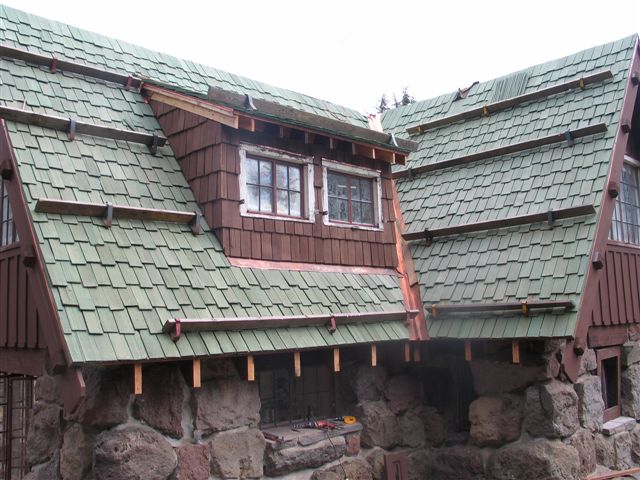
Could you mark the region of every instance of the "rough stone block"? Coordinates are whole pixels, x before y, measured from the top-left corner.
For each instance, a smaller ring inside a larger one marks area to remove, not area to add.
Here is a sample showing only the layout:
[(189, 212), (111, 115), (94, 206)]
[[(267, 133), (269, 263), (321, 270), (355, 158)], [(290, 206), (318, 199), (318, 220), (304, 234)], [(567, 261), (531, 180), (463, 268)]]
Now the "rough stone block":
[(326, 469), (316, 471), (311, 475), (311, 480), (345, 480), (346, 477), (350, 480), (373, 480), (371, 467), (368, 462), (360, 458), (351, 458), (342, 462), (342, 465), (336, 465)]
[(183, 402), (185, 382), (177, 365), (162, 365), (146, 369), (143, 376), (143, 384), (142, 395), (136, 396), (133, 408), (134, 416), (155, 429), (173, 438), (181, 438), (183, 434), (182, 421)]
[(261, 478), (263, 474), (263, 460), (266, 442), (261, 432), (254, 428), (246, 428), (238, 430), (226, 431), (214, 435), (209, 441), (211, 456), (212, 474), (225, 479), (230, 478)]
[(195, 427), (204, 436), (217, 432), (243, 427), (257, 427), (260, 417), (260, 399), (256, 382), (249, 382), (243, 381), (238, 378), (212, 380), (203, 384), (201, 388), (195, 390), (194, 396), (195, 400)]
[(58, 382), (55, 376), (50, 376), (45, 374), (44, 376), (38, 377), (35, 383), (35, 397), (37, 401), (62, 405), (62, 399)]
[(360, 402), (382, 400), (384, 389), (387, 379), (386, 370), (380, 366), (374, 367), (364, 364), (349, 366), (340, 378), (341, 393), (343, 398), (346, 402), (354, 405)]
[(580, 429), (573, 435), (565, 440), (567, 444), (576, 449), (580, 461), (579, 472), (579, 478), (585, 478), (596, 469), (597, 464), (597, 460), (595, 444), (592, 431), (586, 429)]
[(113, 429), (102, 433), (96, 438), (93, 469), (95, 480), (129, 480), (134, 479), (157, 480), (165, 480), (173, 473), (177, 464), (177, 456), (173, 448), (162, 435), (147, 427), (137, 426), (127, 426), (120, 429)]
[(628, 416), (636, 419), (640, 419), (640, 364), (634, 364), (622, 371), (621, 380), (621, 409), (622, 415)]
[(26, 458), (29, 465), (34, 465), (43, 463), (52, 458), (54, 453), (58, 451), (61, 441), (61, 408), (55, 404), (48, 404), (37, 402), (33, 408), (27, 439), (27, 454)]
[(580, 377), (574, 386), (574, 388), (578, 396), (578, 412), (580, 423), (583, 427), (597, 432), (602, 426), (604, 409), (604, 403), (602, 394), (600, 377), (591, 375)]
[(518, 442), (509, 444), (497, 450), (492, 456), (489, 462), (490, 479), (496, 480), (534, 479), (555, 480), (575, 480), (578, 476), (580, 462), (578, 453), (576, 449), (557, 440), (539, 440)]
[(621, 352), (621, 361), (622, 367), (626, 368), (632, 365), (640, 363), (640, 343), (635, 341), (631, 342), (628, 342), (623, 345)]
[(434, 480), (475, 480), (485, 478), (486, 472), (481, 448), (466, 446), (454, 446), (447, 448), (442, 448), (434, 450), (431, 462), (431, 478)]
[(446, 421), (444, 417), (438, 413), (436, 409), (432, 407), (420, 407), (421, 415), (425, 433), (425, 438), (427, 445), (434, 446), (438, 446), (444, 443), (447, 432), (446, 431)]
[(60, 474), (63, 480), (82, 480), (91, 471), (93, 458), (94, 442), (95, 438), (94, 435), (85, 433), (85, 432), (80, 424), (74, 423), (66, 429), (64, 433), (62, 447), (60, 453)]
[(612, 436), (598, 435), (595, 436), (595, 443), (597, 462), (609, 468), (621, 470), (629, 467), (633, 464), (632, 459), (632, 435), (627, 431), (623, 431)]
[(629, 417), (621, 416), (608, 421), (602, 425), (602, 433), (609, 436), (625, 431), (630, 431), (634, 428), (636, 424), (636, 419)]
[(283, 475), (300, 470), (319, 467), (325, 464), (336, 460), (344, 455), (346, 451), (345, 437), (339, 436), (304, 447), (299, 446), (274, 450), (267, 447), (264, 457), (264, 473), (268, 476), (278, 476)]
[(547, 383), (530, 387), (526, 390), (525, 411), (525, 418), (524, 425), (527, 432), (533, 436), (542, 436), (552, 438), (571, 436), (579, 427), (578, 414), (578, 397), (572, 386), (558, 381), (552, 381)]
[(386, 480), (386, 472), (384, 456), (389, 453), (379, 447), (375, 447), (368, 452), (365, 457), (371, 468), (373, 480)]
[(377, 401), (375, 402), (363, 402), (359, 404), (356, 410), (356, 415), (363, 428), (361, 435), (361, 441), (364, 446), (369, 447), (373, 447), (378, 446), (387, 449), (389, 449), (399, 444), (401, 440), (401, 433), (397, 419), (393, 412), (389, 409), (384, 401)]
[(636, 425), (630, 433), (631, 437), (631, 455), (632, 459), (636, 464), (640, 464), (640, 425)]
[(33, 469), (30, 473), (23, 477), (23, 480), (50, 480), (59, 478), (58, 474), (59, 470), (59, 455), (57, 451), (46, 463), (39, 465)]
[(346, 450), (345, 455), (350, 456), (356, 456), (360, 453), (361, 449), (360, 435), (358, 432), (353, 434), (349, 434), (345, 437), (346, 441)]
[(500, 446), (506, 443), (516, 440), (520, 437), (523, 418), (523, 400), (519, 397), (512, 394), (499, 397), (481, 397), (472, 402), (469, 408), (469, 419), (471, 423), (470, 436), (472, 443), (479, 446)]
[(200, 445), (185, 445), (175, 448), (178, 460), (178, 465), (170, 480), (208, 480), (210, 477), (210, 449), (208, 445), (204, 444)]
[(395, 414), (401, 413), (418, 404), (420, 400), (419, 387), (418, 381), (409, 375), (399, 375), (390, 378), (387, 383), (385, 388), (384, 395), (387, 400), (389, 409)]
[(402, 445), (414, 448), (425, 445), (426, 439), (426, 432), (423, 420), (424, 416), (424, 407), (415, 407), (405, 412), (398, 420), (400, 431), (402, 436), (401, 443)]
[[(427, 449), (417, 449), (407, 454), (407, 468), (408, 480), (423, 480), (432, 478), (431, 473), (431, 451)], [(384, 475), (383, 479), (387, 479)]]
[(481, 396), (489, 396), (521, 390), (534, 383), (546, 380), (547, 376), (545, 366), (526, 366), (518, 364), (485, 360), (477, 360), (470, 363), (471, 370), (473, 376), (474, 388), (477, 394)]
[(592, 349), (586, 349), (584, 353), (581, 358), (579, 371), (578, 375), (581, 376), (586, 374), (590, 374), (594, 373), (597, 369), (597, 361), (595, 351)]

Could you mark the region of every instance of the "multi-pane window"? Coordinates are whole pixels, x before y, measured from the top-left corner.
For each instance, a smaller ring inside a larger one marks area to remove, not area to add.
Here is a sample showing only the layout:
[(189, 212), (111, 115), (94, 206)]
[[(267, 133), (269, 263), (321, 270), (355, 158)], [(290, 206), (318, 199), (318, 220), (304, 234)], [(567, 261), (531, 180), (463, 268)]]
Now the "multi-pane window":
[(619, 195), (616, 201), (610, 235), (610, 239), (640, 245), (640, 194), (639, 169), (635, 162), (631, 163), (625, 162), (623, 169)]
[(246, 170), (247, 210), (251, 212), (292, 217), (303, 217), (303, 183), (302, 166), (264, 158), (247, 157), (245, 165)]
[(13, 215), (9, 202), (8, 194), (5, 183), (4, 181), (0, 181), (0, 247), (16, 242), (18, 240), (18, 236), (14, 226)]
[(374, 210), (373, 179), (369, 178), (365, 178), (329, 170), (327, 173), (327, 181), (328, 215), (331, 222), (347, 223), (361, 225), (374, 225)]
[(598, 362), (597, 370), (601, 380), (602, 395), (604, 403), (604, 421), (608, 421), (621, 415), (620, 393), (621, 389), (620, 380), (620, 347), (609, 347), (596, 350), (596, 354)]
[(268, 365), (258, 366), (257, 377), (261, 402), (261, 426), (270, 426), (311, 419), (327, 418), (333, 416), (335, 411), (333, 380), (327, 364), (320, 362), (302, 366), (301, 377), (295, 377), (290, 356), (285, 355), (270, 358)]
[(26, 448), (27, 429), (33, 400), (33, 379), (29, 377), (0, 373), (0, 479), (7, 480), (15, 480), (23, 478), (27, 471)]

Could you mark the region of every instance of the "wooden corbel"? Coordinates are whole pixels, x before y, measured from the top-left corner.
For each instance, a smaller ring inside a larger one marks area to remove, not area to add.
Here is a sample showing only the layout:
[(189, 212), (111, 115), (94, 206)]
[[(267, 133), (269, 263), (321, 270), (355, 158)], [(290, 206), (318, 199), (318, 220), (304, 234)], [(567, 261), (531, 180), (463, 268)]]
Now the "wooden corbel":
[(607, 191), (608, 193), (611, 198), (617, 198), (619, 195), (619, 184), (616, 182), (612, 181), (608, 183)]
[(179, 319), (175, 319), (174, 325), (174, 329), (171, 333), (171, 337), (172, 341), (177, 342), (180, 338), (182, 332), (181, 331), (181, 320)]
[(592, 264), (595, 269), (598, 270), (602, 269), (604, 265), (604, 263), (601, 252), (599, 251), (595, 251), (592, 260)]
[(330, 334), (334, 334), (337, 329), (337, 325), (335, 316), (331, 316), (328, 323), (327, 324), (327, 328)]
[(13, 169), (8, 159), (6, 159), (0, 162), (0, 177), (4, 180), (9, 180), (12, 178), (13, 174)]
[(22, 248), (22, 262), (25, 267), (33, 267), (36, 262), (36, 257), (35, 250), (33, 245), (24, 245)]

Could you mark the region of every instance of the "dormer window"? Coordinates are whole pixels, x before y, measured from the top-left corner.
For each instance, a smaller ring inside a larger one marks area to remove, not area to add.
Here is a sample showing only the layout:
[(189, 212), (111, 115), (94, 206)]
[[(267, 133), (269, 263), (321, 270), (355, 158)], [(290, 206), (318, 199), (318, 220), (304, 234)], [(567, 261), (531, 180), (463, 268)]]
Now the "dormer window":
[(240, 149), (241, 163), (240, 181), (241, 191), (241, 215), (245, 216), (271, 218), (309, 222), (313, 221), (313, 210), (314, 206), (312, 176), (313, 169), (312, 158), (294, 154), (276, 149), (253, 145), (243, 144)]

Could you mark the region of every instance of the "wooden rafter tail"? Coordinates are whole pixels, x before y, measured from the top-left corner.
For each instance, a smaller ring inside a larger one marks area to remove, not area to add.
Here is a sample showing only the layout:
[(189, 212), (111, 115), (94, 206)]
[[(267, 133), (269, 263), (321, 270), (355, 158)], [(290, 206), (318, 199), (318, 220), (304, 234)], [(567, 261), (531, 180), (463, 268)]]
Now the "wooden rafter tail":
[[(529, 315), (532, 310), (545, 310), (562, 309), (566, 311), (572, 310), (575, 306), (573, 301), (569, 300), (530, 300), (525, 303), (521, 302), (491, 303), (471, 303), (449, 304), (437, 304), (438, 315), (441, 316), (448, 314), (471, 313), (496, 312), (511, 312)], [(522, 307), (526, 304), (526, 309)]]
[(605, 70), (591, 74), (575, 79), (528, 93), (520, 95), (467, 110), (462, 112), (447, 116), (407, 128), (407, 132), (411, 135), (421, 134), (428, 130), (454, 123), (462, 120), (484, 116), (528, 102), (545, 98), (549, 96), (578, 88), (583, 88), (587, 85), (604, 81), (613, 77), (611, 70)]
[(201, 360), (199, 359), (193, 359), (192, 364), (192, 380), (193, 378), (192, 384), (194, 388), (200, 388), (201, 386)]
[(378, 362), (377, 353), (377, 348), (376, 344), (371, 344), (371, 365), (372, 367), (376, 367)]
[(333, 369), (334, 373), (338, 373), (341, 371), (340, 358), (340, 349), (338, 348), (334, 348), (333, 351)]
[(403, 238), (408, 241), (424, 240), (422, 239), (432, 240), (437, 237), (442, 237), (511, 227), (551, 221), (552, 223), (556, 220), (566, 219), (595, 214), (595, 207), (591, 204), (577, 206), (537, 213), (503, 218), (502, 219), (490, 220), (434, 229), (428, 229), (423, 231), (404, 233)]
[(253, 355), (248, 355), (247, 358), (247, 379), (250, 383), (251, 382), (255, 381), (255, 366), (254, 359)]
[(516, 339), (515, 339), (513, 340), (512, 341), (512, 363), (517, 364), (521, 363), (520, 362), (520, 341)]
[(301, 377), (301, 354), (299, 351), (295, 351), (293, 355), (294, 365), (294, 373), (295, 377)]
[(132, 88), (139, 88), (142, 83), (141, 79), (130, 75), (126, 73), (120, 73), (70, 61), (56, 58), (46, 55), (37, 54), (29, 51), (15, 48), (5, 45), (0, 45), (0, 56), (6, 58), (16, 59), (24, 61), (28, 63), (49, 67), (54, 74), (58, 70), (84, 75), (89, 77), (117, 83), (125, 87)]
[(0, 106), (0, 118), (21, 123), (48, 128), (69, 133), (71, 124), (73, 121), (75, 134), (82, 134), (142, 144), (152, 147), (153, 145), (162, 147), (166, 144), (167, 139), (164, 137), (144, 132), (139, 132), (112, 127), (94, 124), (57, 116), (44, 114), (26, 110), (4, 106)]
[(470, 340), (465, 340), (464, 347), (464, 356), (466, 361), (468, 362), (472, 361), (473, 357), (472, 352), (472, 345)]
[(133, 390), (135, 395), (142, 395), (142, 365), (138, 363), (133, 365), (133, 376), (134, 386)]
[(595, 124), (569, 131), (564, 131), (559, 133), (527, 140), (482, 151), (408, 169), (397, 171), (393, 173), (393, 179), (409, 177), (456, 166), (463, 165), (479, 161), (521, 152), (566, 141), (572, 146), (576, 139), (597, 134), (607, 132), (607, 126), (604, 122)]

